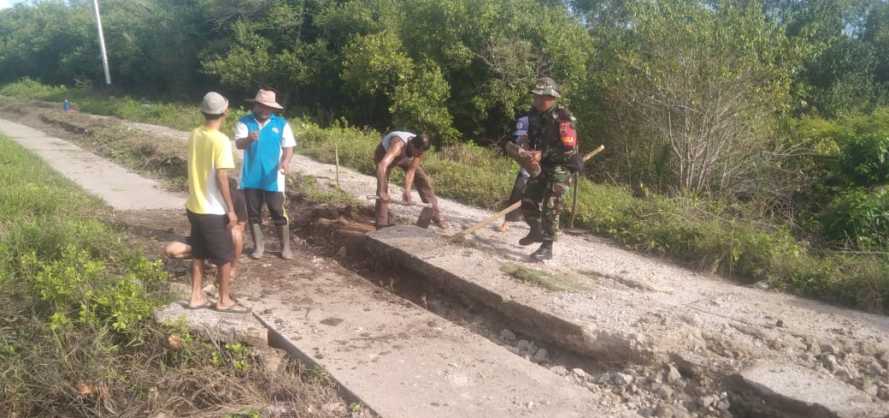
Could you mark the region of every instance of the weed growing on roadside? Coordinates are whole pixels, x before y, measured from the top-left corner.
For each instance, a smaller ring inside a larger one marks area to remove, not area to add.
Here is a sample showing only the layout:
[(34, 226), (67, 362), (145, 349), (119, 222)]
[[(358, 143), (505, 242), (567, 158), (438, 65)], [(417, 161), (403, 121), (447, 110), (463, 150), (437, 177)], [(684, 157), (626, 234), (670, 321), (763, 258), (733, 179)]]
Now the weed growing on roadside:
[(296, 193), (303, 195), (306, 200), (316, 203), (333, 205), (338, 206), (355, 206), (360, 203), (348, 193), (333, 187), (326, 187), (319, 184), (316, 178), (311, 176), (295, 175), (287, 177), (288, 187), (292, 190), (297, 191)]
[(577, 290), (579, 286), (572, 278), (566, 277), (560, 277), (556, 274), (540, 270), (528, 268), (518, 264), (512, 263), (501, 264), (500, 271), (520, 281), (552, 291), (566, 291)]

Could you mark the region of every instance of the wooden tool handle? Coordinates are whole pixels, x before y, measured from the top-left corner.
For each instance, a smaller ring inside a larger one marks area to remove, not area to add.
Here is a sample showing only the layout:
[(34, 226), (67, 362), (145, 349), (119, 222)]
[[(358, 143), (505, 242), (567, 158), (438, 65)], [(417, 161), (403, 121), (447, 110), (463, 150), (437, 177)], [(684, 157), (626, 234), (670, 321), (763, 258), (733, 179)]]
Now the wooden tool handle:
[(599, 147), (587, 154), (583, 157), (583, 162), (587, 161), (604, 150), (605, 149), (604, 145), (600, 145)]
[(459, 239), (480, 229), (494, 222), (500, 218), (514, 211), (520, 207), (522, 202), (518, 201), (508, 207), (481, 221), (451, 236), (452, 239)]

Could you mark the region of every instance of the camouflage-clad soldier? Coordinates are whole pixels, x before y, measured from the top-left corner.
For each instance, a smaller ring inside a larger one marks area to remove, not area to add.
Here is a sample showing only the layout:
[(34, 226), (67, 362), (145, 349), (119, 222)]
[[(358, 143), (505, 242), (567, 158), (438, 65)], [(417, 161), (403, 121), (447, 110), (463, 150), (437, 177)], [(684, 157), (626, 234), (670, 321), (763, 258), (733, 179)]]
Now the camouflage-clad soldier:
[(556, 104), (556, 100), (560, 97), (558, 86), (551, 78), (545, 77), (538, 80), (533, 91), (533, 105), (528, 114), (528, 143), (530, 148), (540, 153), (541, 173), (528, 181), (522, 201), (523, 215), (530, 228), (530, 233), (518, 242), (522, 245), (530, 245), (540, 241), (542, 246), (530, 256), (534, 261), (541, 261), (553, 258), (553, 242), (558, 239), (560, 214), (564, 199), (571, 184), (571, 172), (575, 169), (578, 150), (577, 138), (574, 123), (575, 119), (565, 107)]

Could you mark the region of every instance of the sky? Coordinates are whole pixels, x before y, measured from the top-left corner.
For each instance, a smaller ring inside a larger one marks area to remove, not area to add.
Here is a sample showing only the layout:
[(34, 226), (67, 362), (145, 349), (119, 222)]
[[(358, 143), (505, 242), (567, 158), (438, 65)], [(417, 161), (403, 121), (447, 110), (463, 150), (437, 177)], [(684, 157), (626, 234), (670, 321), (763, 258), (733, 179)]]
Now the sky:
[(0, 9), (3, 9), (11, 7), (15, 4), (23, 1), (25, 0), (0, 0)]

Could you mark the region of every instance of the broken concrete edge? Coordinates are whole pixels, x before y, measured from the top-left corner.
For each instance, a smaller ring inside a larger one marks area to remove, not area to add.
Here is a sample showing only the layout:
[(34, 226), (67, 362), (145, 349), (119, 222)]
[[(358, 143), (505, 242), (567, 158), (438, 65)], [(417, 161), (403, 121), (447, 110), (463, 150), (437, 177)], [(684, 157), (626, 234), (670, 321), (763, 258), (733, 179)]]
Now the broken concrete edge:
[(889, 418), (889, 413), (856, 388), (811, 370), (790, 364), (779, 364), (761, 360), (742, 371), (732, 374), (725, 379), (726, 387), (730, 389), (732, 404), (742, 409), (749, 416), (804, 418)]
[(821, 405), (807, 403), (782, 396), (764, 387), (749, 383), (739, 374), (734, 374), (725, 379), (732, 405), (736, 408), (740, 408), (747, 416), (797, 418), (838, 418), (838, 416)]
[[(239, 321), (253, 322), (264, 331), (262, 336), (252, 332), (238, 333), (233, 325), (227, 329), (217, 322), (212, 325), (208, 325), (195, 317), (201, 310), (187, 311), (178, 303), (172, 303), (158, 309), (153, 316), (157, 322), (176, 326), (181, 322), (200, 337), (212, 341), (228, 343), (244, 343), (249, 345), (261, 355), (269, 357), (268, 350), (281, 350), (289, 356), (311, 367), (325, 370), (319, 363), (281, 333), (270, 323), (254, 312), (243, 314)], [(342, 397), (349, 402), (357, 402), (363, 405), (377, 416), (381, 416), (368, 403), (345, 385), (327, 373), (328, 378), (335, 382)], [(209, 311), (216, 315), (215, 311)]]
[(530, 305), (506, 298), (502, 295), (485, 288), (470, 280), (459, 276), (432, 264), (401, 249), (390, 246), (379, 240), (366, 235), (363, 247), (377, 262), (406, 269), (437, 288), (459, 298), (482, 304), (514, 321), (516, 330), (543, 340), (560, 348), (602, 361), (620, 363), (628, 362), (645, 363), (653, 360), (654, 356), (635, 336), (612, 333), (602, 330), (588, 329)]
[[(184, 309), (177, 301), (155, 311), (153, 317), (158, 323), (174, 326), (183, 324), (200, 337), (210, 341), (228, 343), (245, 343), (253, 347), (260, 349), (269, 347), (267, 329), (261, 322), (257, 322), (257, 329), (248, 328), (244, 331), (240, 331), (233, 325), (226, 327), (217, 322), (208, 324), (195, 319), (194, 315)], [(172, 307), (184, 311), (176, 313), (167, 313)], [(194, 314), (200, 311), (195, 309)]]
[[(300, 349), (297, 345), (260, 316), (254, 313), (253, 315), (256, 320), (266, 327), (268, 334), (268, 343), (270, 347), (285, 351), (288, 355), (309, 366), (322, 370), (326, 370), (319, 362), (306, 352)], [(358, 403), (362, 405), (376, 416), (383, 416), (375, 410), (372, 405), (362, 398), (341, 381), (337, 379), (331, 374), (327, 372), (327, 378), (335, 383), (339, 393), (344, 399), (350, 403)]]

